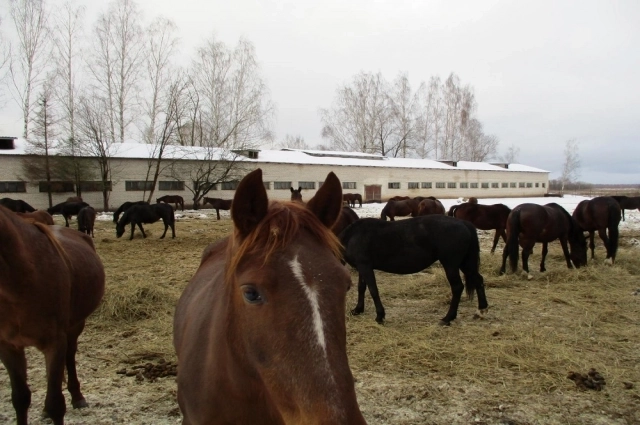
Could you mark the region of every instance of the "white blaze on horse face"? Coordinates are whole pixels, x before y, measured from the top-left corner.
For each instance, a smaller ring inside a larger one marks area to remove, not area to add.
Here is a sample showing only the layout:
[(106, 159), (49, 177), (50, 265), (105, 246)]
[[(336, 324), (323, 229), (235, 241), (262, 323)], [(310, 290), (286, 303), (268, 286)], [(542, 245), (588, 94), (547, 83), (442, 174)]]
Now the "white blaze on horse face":
[(320, 311), (317, 291), (313, 288), (309, 287), (305, 281), (303, 271), (297, 255), (289, 263), (291, 270), (303, 289), (311, 305), (312, 313), (313, 325), (318, 344), (321, 346), (326, 356), (326, 342), (324, 332), (324, 327)]

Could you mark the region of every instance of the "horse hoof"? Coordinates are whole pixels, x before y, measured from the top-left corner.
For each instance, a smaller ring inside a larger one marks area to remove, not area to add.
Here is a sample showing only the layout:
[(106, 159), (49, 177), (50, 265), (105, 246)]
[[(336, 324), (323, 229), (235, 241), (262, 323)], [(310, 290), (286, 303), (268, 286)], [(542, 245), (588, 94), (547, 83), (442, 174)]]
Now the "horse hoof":
[(604, 260), (604, 264), (610, 266), (614, 265), (613, 264), (613, 262), (612, 258), (608, 258)]
[(83, 399), (74, 401), (72, 401), (72, 405), (74, 409), (77, 409), (84, 408), (88, 407), (88, 404), (84, 398)]
[(359, 315), (363, 313), (363, 310), (356, 309), (352, 309), (350, 312), (351, 315), (355, 316)]
[(383, 325), (384, 325), (384, 318), (380, 319), (376, 318), (375, 320), (378, 324)]
[(484, 319), (485, 314), (487, 311), (487, 309), (480, 309), (474, 314), (473, 319), (476, 320), (480, 319)]
[(533, 279), (533, 275), (529, 274), (527, 276), (527, 280), (531, 280)]
[(450, 326), (450, 322), (448, 322), (444, 320), (440, 320), (438, 323), (439, 326)]

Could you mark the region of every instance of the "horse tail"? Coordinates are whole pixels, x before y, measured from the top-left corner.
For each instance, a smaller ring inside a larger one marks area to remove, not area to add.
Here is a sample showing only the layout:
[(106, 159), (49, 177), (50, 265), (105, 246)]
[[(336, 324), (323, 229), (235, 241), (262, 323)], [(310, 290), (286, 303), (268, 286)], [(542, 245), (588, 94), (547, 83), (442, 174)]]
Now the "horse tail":
[(466, 255), (463, 261), (463, 272), (465, 276), (465, 287), (466, 293), (469, 299), (472, 299), (474, 294), (484, 285), (483, 276), (479, 273), (480, 267), (480, 245), (477, 230), (471, 223), (464, 222), (470, 232), (471, 240)]
[(618, 205), (611, 203), (608, 206), (608, 224), (609, 240), (610, 244), (609, 251), (608, 255), (613, 259), (615, 256), (617, 251), (619, 238), (619, 224), (621, 217), (621, 210)]
[(384, 221), (387, 221), (387, 212), (389, 203), (388, 205), (388, 202), (386, 206), (382, 209), (380, 218)]
[(519, 248), (519, 241), (518, 239), (520, 231), (520, 221), (521, 209), (514, 209), (509, 216), (508, 221), (508, 226), (510, 230), (509, 238), (507, 244), (508, 254), (511, 271), (513, 272), (517, 271)]
[(64, 262), (68, 270), (71, 272), (73, 269), (72, 263), (68, 255), (65, 250), (57, 239), (53, 234), (49, 225), (44, 224), (34, 221), (33, 220), (33, 225), (37, 227), (41, 232), (45, 234), (52, 244), (57, 252)]
[(449, 210), (447, 214), (449, 216), (455, 217), (455, 213), (459, 206), (460, 205), (452, 205)]

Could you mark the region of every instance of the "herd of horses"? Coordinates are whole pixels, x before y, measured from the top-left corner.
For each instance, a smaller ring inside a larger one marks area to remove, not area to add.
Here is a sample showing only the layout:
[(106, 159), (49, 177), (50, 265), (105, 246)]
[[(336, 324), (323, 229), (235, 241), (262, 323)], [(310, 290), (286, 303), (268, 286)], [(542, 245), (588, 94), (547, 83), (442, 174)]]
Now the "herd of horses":
[[(536, 242), (543, 245), (540, 271), (544, 271), (548, 243), (559, 239), (568, 268), (586, 266), (589, 247), (594, 259), (594, 235), (597, 231), (606, 246), (606, 263), (614, 264), (619, 237), (618, 228), (624, 206), (611, 196), (582, 201), (570, 215), (561, 205), (524, 203), (510, 210), (505, 204), (481, 205), (475, 200), (451, 207), (448, 213), (436, 198), (392, 199), (384, 206), (380, 218), (359, 218), (342, 193), (340, 180), (331, 172), (314, 196), (305, 204), (300, 190), (291, 189), (291, 202), (269, 201), (259, 168), (239, 182), (233, 201), (204, 198), (217, 211), (230, 209), (234, 232), (204, 249), (199, 266), (177, 303), (173, 325), (173, 344), (178, 357), (177, 397), (184, 424), (216, 423), (263, 424), (366, 424), (357, 402), (354, 381), (347, 359), (345, 299), (352, 282), (345, 262), (358, 271), (358, 297), (351, 314), (363, 314), (365, 293), (368, 288), (376, 310), (376, 322), (384, 323), (385, 312), (376, 283), (375, 270), (398, 274), (414, 274), (440, 261), (453, 294), (448, 310), (438, 324), (448, 325), (455, 319), (462, 294), (478, 298), (478, 316), (485, 314), (488, 306), (483, 277), (480, 273), (480, 247), (477, 229), (495, 230), (492, 253), (500, 237), (505, 241), (501, 271), (506, 272), (506, 261), (515, 273), (521, 247), (523, 270), (529, 278), (528, 258)], [(105, 290), (105, 271), (91, 238), (93, 226), (69, 230), (69, 218), (76, 215), (79, 222), (95, 220), (95, 210), (77, 198), (39, 212), (22, 201), (0, 199), (0, 356), (11, 381), (11, 396), (18, 424), (26, 424), (32, 394), (27, 384), (25, 346), (35, 346), (44, 353), (47, 367), (47, 388), (44, 410), (55, 425), (63, 425), (66, 405), (62, 387), (65, 380), (73, 408), (87, 407), (78, 379), (75, 360), (78, 339), (90, 314), (98, 307)], [(127, 224), (145, 234), (142, 223), (165, 222), (164, 237), (170, 226), (175, 237), (174, 208), (159, 197), (157, 203), (129, 202), (119, 207), (113, 217), (118, 238), (123, 235)], [(66, 227), (52, 226), (51, 214), (64, 215)], [(49, 216), (45, 223), (28, 215), (40, 212)], [(396, 221), (394, 217), (411, 215), (410, 219)]]

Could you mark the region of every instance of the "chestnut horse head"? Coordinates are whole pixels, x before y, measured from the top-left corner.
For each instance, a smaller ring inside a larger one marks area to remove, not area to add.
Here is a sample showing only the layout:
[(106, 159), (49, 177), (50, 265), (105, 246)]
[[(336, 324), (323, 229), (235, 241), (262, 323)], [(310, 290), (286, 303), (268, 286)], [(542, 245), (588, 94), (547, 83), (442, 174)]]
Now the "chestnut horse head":
[(340, 180), (331, 172), (317, 193), (306, 205), (295, 202), (269, 202), (262, 180), (262, 171), (258, 169), (247, 175), (238, 185), (231, 209), (234, 230), (231, 236), (205, 248), (199, 268), (179, 299), (174, 320), (174, 344), (179, 360), (178, 379), (178, 399), (185, 423), (229, 424), (365, 424), (356, 400), (353, 378), (347, 361), (345, 311), (346, 293), (350, 285), (350, 274), (340, 261), (340, 244), (330, 229), (340, 214), (342, 201)]

